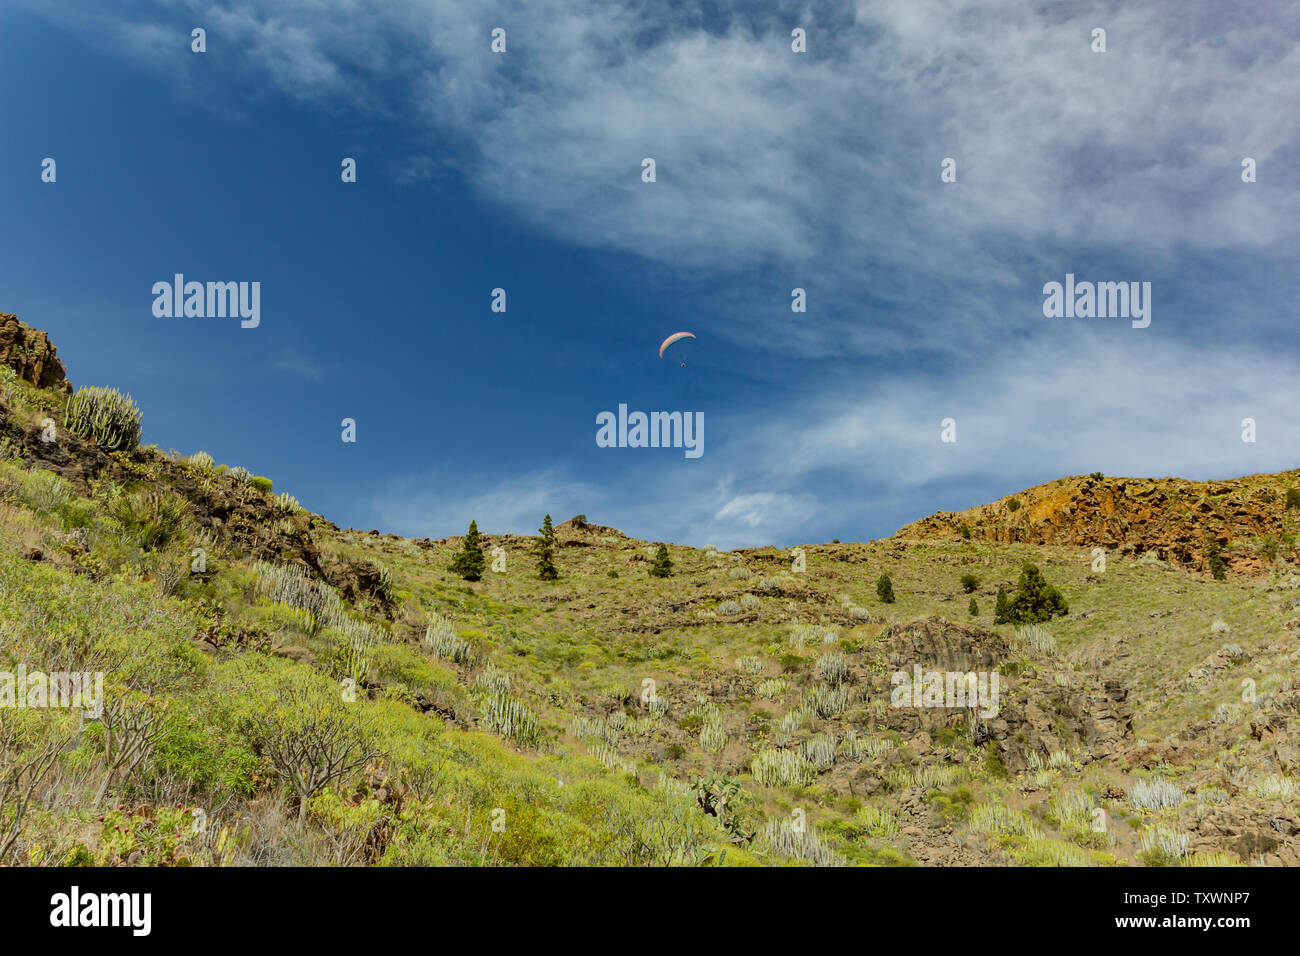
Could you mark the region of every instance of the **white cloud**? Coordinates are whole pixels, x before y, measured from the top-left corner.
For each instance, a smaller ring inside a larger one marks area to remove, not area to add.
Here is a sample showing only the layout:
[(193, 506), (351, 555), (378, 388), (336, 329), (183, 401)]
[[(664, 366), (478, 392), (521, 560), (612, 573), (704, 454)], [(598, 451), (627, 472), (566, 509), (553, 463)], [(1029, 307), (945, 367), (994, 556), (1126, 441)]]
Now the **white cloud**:
[(524, 473), (472, 490), (474, 482), (435, 474), (394, 478), (370, 503), (372, 513), (381, 526), (409, 536), (443, 537), (463, 533), (470, 520), (476, 520), (484, 533), (535, 534), (544, 514), (550, 513), (557, 524), (603, 500), (601, 494), (586, 482), (569, 478), (553, 468)]
[[(687, 270), (731, 270), (778, 261), (828, 283), (872, 273), (874, 294), (904, 298), (928, 282), (948, 280), (998, 284), (1014, 277), (997, 239), (1012, 235), (1021, 249), (1116, 246), (1134, 255), (1175, 245), (1206, 250), (1250, 248), (1267, 257), (1297, 237), (1298, 191), (1245, 189), (1238, 176), (1241, 156), (1255, 156), (1274, 183), (1297, 181), (1283, 157), (1296, 146), (1300, 114), (1275, 108), (1300, 96), (1300, 46), (1279, 41), (1279, 32), (1296, 26), (1296, 12), (1257, 5), (1247, 19), (1205, 1), (1131, 8), (1039, 6), (1004, 0), (862, 3), (851, 24), (798, 16), (809, 32), (810, 54), (791, 53), (787, 17), (771, 12), (736, 18), (723, 33), (704, 33), (688, 9), (578, 0), (472, 5), (443, 0), (252, 0), (225, 12), (197, 0), (133, 5), (150, 57), (161, 39), (149, 11), (182, 11), (207, 22), (225, 67), (262, 73), (288, 96), (329, 106), (360, 105), (395, 117), (414, 113), (442, 138), (469, 146), (468, 175), (486, 196), (571, 241), (627, 250)], [(489, 52), (489, 29), (508, 22), (509, 53)], [(1109, 29), (1109, 52), (1088, 51), (1090, 29), (1101, 22)], [(947, 155), (958, 159), (959, 184), (939, 183), (939, 161)], [(660, 182), (640, 183), (640, 160), (649, 154), (659, 161)]]

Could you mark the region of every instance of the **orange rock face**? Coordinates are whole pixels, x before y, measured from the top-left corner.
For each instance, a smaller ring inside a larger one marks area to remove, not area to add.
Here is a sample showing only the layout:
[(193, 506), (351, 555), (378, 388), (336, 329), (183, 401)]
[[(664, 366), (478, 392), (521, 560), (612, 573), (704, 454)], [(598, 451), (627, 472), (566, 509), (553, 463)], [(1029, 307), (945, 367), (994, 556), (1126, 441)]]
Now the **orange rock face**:
[(955, 513), (943, 512), (902, 527), (894, 537), (905, 540), (969, 540), (1105, 548), (1108, 552), (1131, 556), (1154, 552), (1158, 558), (1192, 570), (1208, 570), (1207, 544), (1217, 542), (1230, 573), (1265, 573), (1279, 557), (1295, 563), (1300, 557), (1294, 545), (1300, 532), (1300, 508), (1287, 508), (1287, 490), (1300, 487), (1300, 470), (1268, 475), (1257, 475), (1223, 481), (1198, 482), (1172, 478), (1148, 479), (1075, 476), (1031, 488), (1000, 501)]
[(14, 369), (22, 380), (41, 388), (49, 388), (67, 393), (71, 393), (71, 384), (66, 380), (64, 366), (56, 355), (57, 350), (45, 332), (33, 329), (20, 322), (15, 315), (0, 313), (0, 363)]

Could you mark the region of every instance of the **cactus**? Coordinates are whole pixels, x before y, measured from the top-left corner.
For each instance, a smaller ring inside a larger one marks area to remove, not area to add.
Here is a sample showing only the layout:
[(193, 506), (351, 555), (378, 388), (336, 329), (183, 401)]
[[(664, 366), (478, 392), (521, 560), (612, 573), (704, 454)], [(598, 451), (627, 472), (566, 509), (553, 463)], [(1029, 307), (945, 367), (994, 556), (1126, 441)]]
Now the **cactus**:
[(751, 763), (751, 773), (759, 785), (803, 787), (810, 785), (816, 775), (816, 769), (812, 763), (800, 753), (790, 750), (770, 748), (762, 751), (755, 756)]
[(211, 455), (203, 451), (199, 451), (189, 457), (187, 460), (190, 465), (203, 472), (207, 472), (211, 470), (215, 467), (215, 460)]
[(1184, 801), (1184, 792), (1176, 785), (1160, 779), (1140, 780), (1130, 791), (1130, 800), (1137, 807), (1150, 810), (1173, 809)]
[(485, 669), (477, 674), (474, 680), (475, 685), (484, 689), (491, 693), (509, 693), (512, 682), (511, 674), (490, 663)]
[(714, 754), (721, 753), (727, 742), (727, 735), (724, 728), (721, 715), (715, 709), (704, 715), (704, 721), (700, 733), (700, 745), (705, 752)]
[(846, 862), (840, 854), (835, 853), (811, 825), (798, 830), (785, 820), (771, 820), (764, 826), (763, 837), (769, 848), (783, 855), (808, 860), (816, 866), (833, 867), (845, 866)]
[(67, 429), (81, 438), (94, 441), (109, 451), (133, 451), (141, 440), (142, 412), (129, 395), (125, 395), (115, 389), (87, 387), (79, 390), (68, 399), (65, 407), (64, 424)]
[(500, 693), (493, 693), (485, 696), (480, 703), (480, 720), (490, 730), (501, 736), (508, 737), (525, 746), (535, 746), (540, 738), (540, 730), (536, 716), (516, 698)]
[(833, 764), (835, 759), (837, 744), (835, 737), (829, 734), (818, 734), (804, 741), (801, 750), (804, 757), (820, 771), (828, 770)]
[(471, 645), (459, 636), (449, 621), (434, 614), (434, 620), (427, 626), (424, 638), (424, 644), (432, 649), (436, 656), (466, 666), (472, 664), (474, 656)]
[(1020, 640), (1046, 656), (1054, 656), (1057, 650), (1054, 638), (1046, 629), (1036, 625), (1028, 625), (1015, 630), (1016, 637)]
[(843, 655), (837, 652), (830, 652), (818, 658), (816, 665), (818, 674), (822, 681), (829, 685), (837, 687), (847, 681), (849, 674), (849, 662)]
[(829, 687), (822, 685), (814, 685), (808, 693), (806, 699), (807, 706), (819, 716), (825, 719), (836, 718), (848, 708), (850, 701), (849, 690), (843, 686), (835, 687)]

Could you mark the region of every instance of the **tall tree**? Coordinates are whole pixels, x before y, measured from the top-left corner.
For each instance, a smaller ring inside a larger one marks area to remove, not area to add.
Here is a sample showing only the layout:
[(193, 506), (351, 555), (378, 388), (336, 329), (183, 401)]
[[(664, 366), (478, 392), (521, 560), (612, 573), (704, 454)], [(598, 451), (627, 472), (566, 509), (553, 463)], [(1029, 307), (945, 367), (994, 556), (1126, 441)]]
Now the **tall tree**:
[(484, 571), (486, 563), (479, 539), (479, 533), (476, 522), (472, 520), (460, 550), (455, 554), (450, 566), (450, 570), (459, 575), (466, 581), (480, 581)]
[(672, 572), (672, 562), (665, 544), (659, 543), (652, 567), (650, 571), (651, 576), (663, 578), (671, 576)]
[(541, 537), (536, 547), (538, 562), (537, 568), (539, 578), (543, 580), (556, 580), (560, 577), (554, 561), (554, 552), (555, 536), (551, 516), (547, 514), (539, 531)]

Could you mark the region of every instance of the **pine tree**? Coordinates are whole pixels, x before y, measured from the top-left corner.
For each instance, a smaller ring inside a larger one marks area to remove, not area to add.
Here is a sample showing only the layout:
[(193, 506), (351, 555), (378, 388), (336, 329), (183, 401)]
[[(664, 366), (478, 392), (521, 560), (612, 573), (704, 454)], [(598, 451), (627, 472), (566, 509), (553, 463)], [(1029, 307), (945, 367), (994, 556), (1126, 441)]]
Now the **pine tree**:
[(654, 562), (650, 571), (651, 576), (666, 578), (672, 575), (672, 562), (665, 544), (660, 543), (654, 559)]
[(976, 598), (972, 596), (969, 603), (969, 614), (973, 617), (978, 616), (979, 610)]
[(485, 568), (485, 558), (479, 542), (479, 532), (475, 521), (471, 521), (461, 549), (454, 555), (449, 569), (468, 581), (480, 581)]
[(882, 574), (878, 580), (876, 586), (876, 591), (879, 599), (884, 603), (891, 604), (895, 602), (895, 598), (892, 587), (892, 583), (887, 574)]
[(559, 573), (554, 562), (554, 550), (555, 538), (551, 516), (547, 514), (539, 531), (541, 537), (535, 552), (538, 558), (537, 570), (540, 579), (552, 581), (559, 579)]
[(999, 585), (995, 603), (994, 620), (995, 623), (1005, 623), (1007, 620), (1008, 598), (1007, 598), (1005, 586)]

